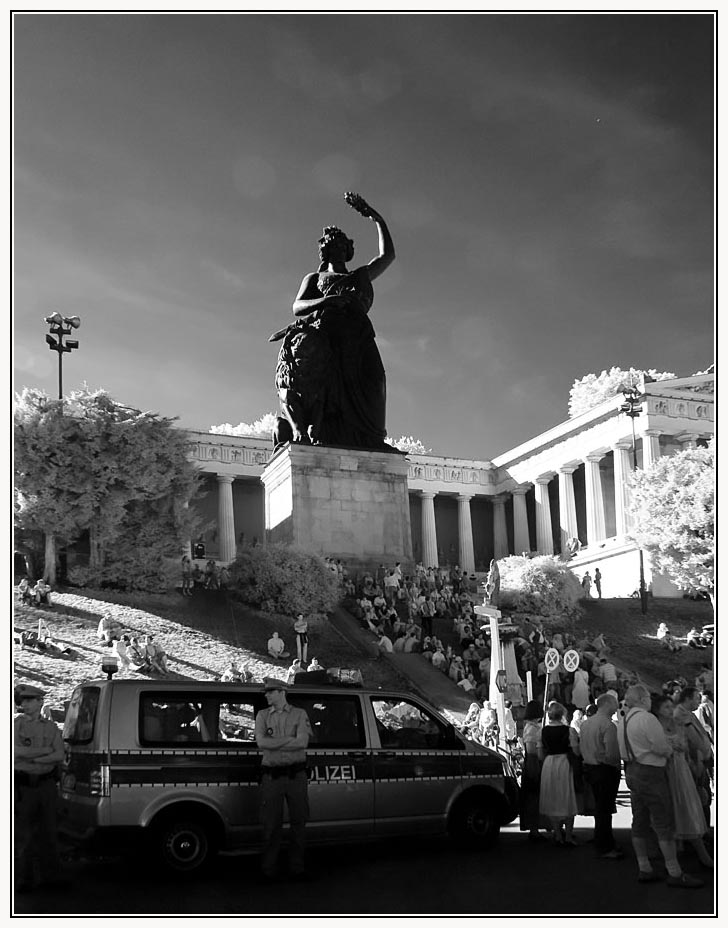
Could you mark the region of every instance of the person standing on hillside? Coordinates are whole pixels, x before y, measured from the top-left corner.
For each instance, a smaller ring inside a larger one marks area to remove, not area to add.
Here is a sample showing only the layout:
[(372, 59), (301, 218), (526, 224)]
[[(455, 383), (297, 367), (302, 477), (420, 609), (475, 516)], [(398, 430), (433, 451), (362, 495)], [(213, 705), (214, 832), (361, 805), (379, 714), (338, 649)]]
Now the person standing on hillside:
[(276, 879), (282, 834), (284, 800), (287, 806), (290, 825), (289, 861), (292, 880), (305, 878), (305, 827), (309, 814), (306, 752), (312, 733), (309, 717), (304, 710), (290, 705), (287, 701), (287, 684), (280, 680), (268, 677), (264, 682), (264, 694), (269, 707), (258, 712), (255, 722), (255, 740), (262, 754), (261, 787), (261, 821), (263, 828), (263, 845), (261, 867), (264, 880), (268, 881)]
[(598, 566), (595, 571), (594, 580), (594, 585), (596, 589), (597, 593), (598, 599), (602, 599), (602, 576)]
[(17, 892), (29, 892), (35, 888), (35, 866), (36, 860), (41, 885), (60, 889), (67, 885), (61, 874), (61, 866), (58, 846), (56, 813), (57, 797), (56, 773), (58, 765), (63, 761), (64, 747), (60, 731), (54, 722), (41, 717), (44, 695), (43, 691), (31, 685), (18, 685), (14, 691), (14, 702), (19, 711), (14, 720), (14, 777), (15, 847), (17, 886)]

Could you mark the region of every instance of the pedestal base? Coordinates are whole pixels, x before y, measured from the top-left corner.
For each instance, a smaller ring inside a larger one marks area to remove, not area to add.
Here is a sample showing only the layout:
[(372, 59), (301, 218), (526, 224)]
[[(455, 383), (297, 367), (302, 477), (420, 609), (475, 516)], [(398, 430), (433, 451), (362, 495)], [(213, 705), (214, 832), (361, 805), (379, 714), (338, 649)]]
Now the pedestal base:
[(343, 559), (350, 572), (384, 565), (388, 567), (399, 561), (405, 571), (411, 570), (413, 563), (407, 476), (409, 467), (405, 457), (397, 454), (294, 444), (288, 444), (275, 454), (264, 470), (266, 542), (292, 544), (311, 553)]

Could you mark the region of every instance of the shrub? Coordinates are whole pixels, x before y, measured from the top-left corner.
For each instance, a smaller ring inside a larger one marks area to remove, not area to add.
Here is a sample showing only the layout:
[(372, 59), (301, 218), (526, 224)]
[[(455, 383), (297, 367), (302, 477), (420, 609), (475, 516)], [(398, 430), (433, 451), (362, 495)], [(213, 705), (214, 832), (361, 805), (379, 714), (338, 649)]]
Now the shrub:
[(342, 588), (338, 576), (327, 568), (322, 558), (282, 544), (273, 544), (263, 547), (258, 546), (246, 548), (230, 566), (230, 594), (236, 599), (265, 613), (294, 616), (301, 611), (310, 623), (322, 619), (336, 607), (342, 598)]
[(554, 556), (541, 556), (533, 558), (511, 556), (498, 562), (501, 578), (500, 608), (504, 612), (512, 613), (519, 618), (536, 618), (540, 621), (557, 623), (561, 626), (571, 624), (581, 616), (579, 601), (583, 594), (580, 582), (566, 564)]

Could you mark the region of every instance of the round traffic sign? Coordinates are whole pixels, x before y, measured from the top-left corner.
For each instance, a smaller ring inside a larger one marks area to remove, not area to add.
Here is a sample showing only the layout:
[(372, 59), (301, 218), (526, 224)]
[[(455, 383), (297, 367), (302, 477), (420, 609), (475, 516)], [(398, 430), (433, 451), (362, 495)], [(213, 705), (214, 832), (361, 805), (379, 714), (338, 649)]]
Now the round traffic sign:
[(544, 661), (546, 669), (550, 672), (556, 670), (559, 665), (560, 659), (560, 655), (557, 649), (552, 647), (548, 649), (545, 655)]
[(574, 672), (579, 667), (580, 659), (578, 652), (573, 649), (569, 649), (564, 656), (564, 667), (569, 672)]

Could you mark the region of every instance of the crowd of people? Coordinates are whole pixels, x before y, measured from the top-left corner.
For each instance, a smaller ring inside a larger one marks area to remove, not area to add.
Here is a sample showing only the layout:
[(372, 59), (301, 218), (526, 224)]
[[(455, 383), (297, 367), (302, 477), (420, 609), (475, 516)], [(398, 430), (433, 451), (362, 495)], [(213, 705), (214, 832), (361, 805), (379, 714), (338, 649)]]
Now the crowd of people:
[(526, 705), (521, 741), (524, 756), (520, 796), (520, 827), (533, 842), (549, 839), (557, 845), (575, 846), (574, 819), (578, 814), (594, 816), (593, 846), (598, 857), (607, 860), (623, 858), (624, 852), (615, 841), (611, 823), (623, 768), (633, 815), (631, 837), (639, 868), (638, 881), (647, 883), (660, 879), (652, 867), (651, 835), (656, 835), (670, 887), (698, 888), (703, 881), (683, 871), (677, 855), (691, 847), (700, 866), (711, 870), (714, 863), (707, 846), (714, 781), (714, 708), (712, 698), (712, 674), (706, 664), (692, 685), (682, 678), (665, 682), (660, 693), (651, 693), (641, 682), (628, 685), (623, 695), (610, 687), (582, 710), (573, 706), (570, 711), (556, 699), (549, 702), (544, 719), (542, 700), (532, 700)]
[(105, 655), (104, 660), (105, 665), (117, 666), (121, 672), (156, 673), (162, 676), (169, 676), (166, 651), (154, 640), (154, 635), (150, 633), (140, 636), (126, 633), (121, 623), (110, 613), (105, 613), (99, 621), (96, 636), (110, 650), (111, 660)]

